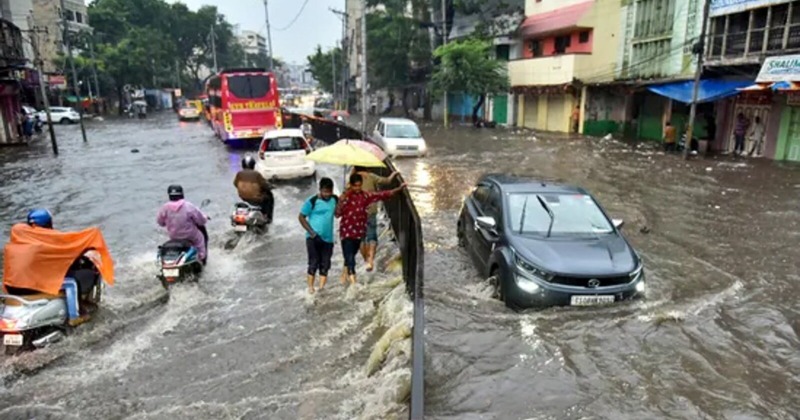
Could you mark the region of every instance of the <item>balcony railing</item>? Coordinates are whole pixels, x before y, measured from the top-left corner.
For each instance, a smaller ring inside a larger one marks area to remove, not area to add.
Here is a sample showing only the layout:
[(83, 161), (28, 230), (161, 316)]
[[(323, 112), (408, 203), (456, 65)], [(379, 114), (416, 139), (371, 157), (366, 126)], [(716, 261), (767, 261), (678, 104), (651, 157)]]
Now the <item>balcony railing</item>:
[(20, 29), (7, 20), (0, 19), (0, 67), (22, 64), (25, 60), (22, 39), (22, 35)]

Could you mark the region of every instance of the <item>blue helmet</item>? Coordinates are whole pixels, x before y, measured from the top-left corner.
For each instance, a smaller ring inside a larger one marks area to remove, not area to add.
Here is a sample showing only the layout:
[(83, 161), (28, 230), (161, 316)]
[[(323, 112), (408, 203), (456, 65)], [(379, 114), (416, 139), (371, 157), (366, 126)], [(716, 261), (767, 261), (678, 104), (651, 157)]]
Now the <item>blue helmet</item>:
[(51, 213), (47, 209), (41, 208), (37, 208), (39, 209), (34, 209), (28, 212), (27, 217), (27, 223), (32, 226), (37, 226), (45, 228), (53, 228), (53, 222)]

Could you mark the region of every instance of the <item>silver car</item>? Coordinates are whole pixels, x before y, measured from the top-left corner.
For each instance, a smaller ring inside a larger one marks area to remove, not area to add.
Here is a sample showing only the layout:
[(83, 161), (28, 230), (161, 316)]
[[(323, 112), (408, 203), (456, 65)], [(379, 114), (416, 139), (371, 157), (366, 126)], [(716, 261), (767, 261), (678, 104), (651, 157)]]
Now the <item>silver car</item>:
[(416, 123), (408, 119), (400, 118), (381, 118), (373, 131), (373, 140), (389, 155), (393, 157), (400, 156), (425, 156), (427, 153), (427, 145)]

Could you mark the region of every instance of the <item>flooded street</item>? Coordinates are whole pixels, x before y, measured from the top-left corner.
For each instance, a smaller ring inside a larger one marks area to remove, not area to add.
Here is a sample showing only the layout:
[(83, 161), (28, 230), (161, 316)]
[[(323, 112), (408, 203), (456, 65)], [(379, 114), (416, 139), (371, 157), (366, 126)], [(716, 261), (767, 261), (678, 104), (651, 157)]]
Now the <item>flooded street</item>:
[[(800, 169), (764, 161), (723, 157), (685, 161), (677, 156), (667, 156), (648, 145), (634, 147), (612, 141), (559, 138), (500, 130), (459, 128), (445, 133), (432, 126), (422, 127), (430, 150), (428, 158), (399, 160), (397, 165), (407, 178), (423, 223), (426, 252), (426, 417), (440, 419), (642, 419), (646, 418), (717, 419), (795, 419), (800, 405), (800, 281), (797, 245), (800, 241)], [(478, 275), (466, 253), (457, 247), (456, 222), (462, 198), (483, 172), (509, 172), (565, 181), (588, 188), (613, 217), (625, 219), (624, 233), (643, 256), (648, 279), (648, 300), (597, 308), (560, 308), (517, 314), (490, 298), (490, 287)]]
[[(56, 229), (75, 230), (94, 225), (101, 227), (116, 262), (116, 286), (107, 289), (103, 308), (94, 320), (57, 345), (13, 358), (0, 356), (0, 418), (76, 419), (101, 418), (266, 418), (270, 419), (321, 418), (390, 418), (405, 411), (402, 395), (410, 375), (406, 354), (387, 355), (388, 350), (375, 344), (387, 328), (410, 317), (411, 305), (405, 295), (396, 262), (397, 249), (386, 239), (379, 256), (379, 268), (389, 266), (389, 274), (360, 274), (358, 286), (346, 290), (337, 282), (342, 257), (337, 245), (330, 283), (323, 293), (308, 297), (305, 282), (306, 261), (304, 238), (296, 217), (303, 201), (317, 190), (311, 183), (279, 184), (276, 190), (275, 221), (266, 237), (244, 237), (233, 251), (224, 250), (224, 243), (233, 237), (228, 213), (237, 199), (232, 183), (243, 153), (227, 150), (204, 123), (178, 123), (174, 114), (166, 112), (141, 120), (113, 120), (87, 123), (88, 143), (82, 143), (78, 126), (56, 127), (61, 155), (53, 158), (46, 136), (27, 148), (0, 150), (0, 190), (1, 241), (7, 242), (11, 224), (23, 221), (28, 208), (45, 206), (53, 212)], [(209, 198), (209, 264), (198, 285), (178, 284), (168, 296), (156, 279), (156, 248), (167, 236), (155, 223), (156, 212), (165, 199), (168, 184), (182, 183), (188, 200), (197, 204)], [(319, 176), (332, 176), (340, 189), (341, 167), (318, 167)]]

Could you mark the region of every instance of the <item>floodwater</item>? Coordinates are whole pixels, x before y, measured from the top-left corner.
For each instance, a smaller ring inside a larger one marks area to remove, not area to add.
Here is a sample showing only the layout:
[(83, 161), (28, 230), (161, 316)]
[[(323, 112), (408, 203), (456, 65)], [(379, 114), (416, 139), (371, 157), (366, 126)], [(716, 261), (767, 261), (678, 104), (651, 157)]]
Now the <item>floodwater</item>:
[[(7, 242), (11, 224), (22, 221), (28, 208), (42, 206), (51, 209), (58, 229), (72, 230), (94, 225), (101, 227), (115, 259), (117, 284), (107, 289), (104, 305), (97, 317), (59, 344), (16, 357), (0, 357), (0, 418), (107, 419), (245, 418), (297, 419), (403, 418), (410, 377), (408, 332), (412, 308), (399, 277), (396, 247), (384, 236), (378, 265), (388, 273), (361, 275), (357, 287), (346, 289), (338, 284), (342, 256), (337, 248), (328, 288), (312, 297), (306, 293), (304, 238), (296, 218), (302, 201), (317, 190), (311, 183), (280, 184), (276, 190), (275, 222), (266, 237), (244, 237), (235, 249), (226, 252), (223, 245), (233, 237), (227, 217), (236, 197), (231, 181), (239, 169), (242, 153), (228, 150), (214, 138), (205, 123), (180, 123), (167, 111), (144, 120), (114, 120), (87, 123), (88, 143), (82, 143), (78, 126), (56, 127), (61, 155), (53, 158), (47, 136), (27, 148), (0, 150), (0, 183), (0, 241)], [(204, 210), (211, 216), (209, 265), (198, 284), (176, 285), (168, 295), (156, 280), (155, 251), (166, 235), (155, 224), (156, 209), (166, 200), (166, 187), (173, 183), (182, 184), (190, 202), (212, 201)], [(319, 174), (330, 176), (341, 186), (342, 168), (319, 167)]]
[[(397, 166), (405, 174), (423, 222), (426, 253), (426, 415), (433, 419), (795, 419), (800, 408), (800, 275), (797, 245), (800, 241), (800, 168), (764, 161), (723, 157), (687, 161), (645, 145), (633, 146), (608, 140), (575, 138), (491, 129), (459, 128), (446, 132), (432, 126), (422, 127), (431, 151), (427, 158), (398, 160)], [(566, 181), (590, 189), (613, 217), (625, 219), (624, 233), (643, 256), (648, 280), (647, 300), (594, 308), (559, 308), (516, 314), (490, 298), (490, 288), (478, 275), (465, 252), (457, 247), (456, 222), (462, 198), (483, 172), (508, 172)]]

